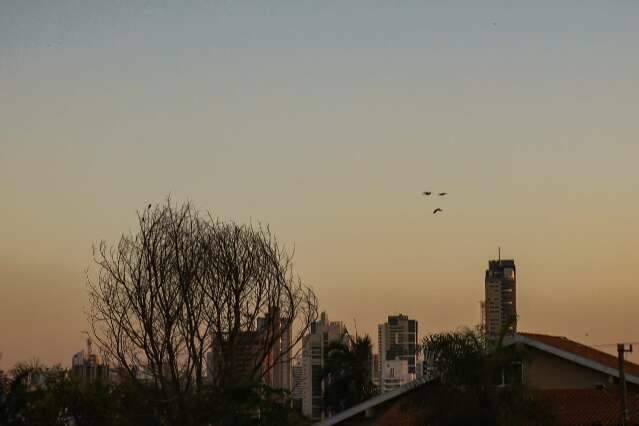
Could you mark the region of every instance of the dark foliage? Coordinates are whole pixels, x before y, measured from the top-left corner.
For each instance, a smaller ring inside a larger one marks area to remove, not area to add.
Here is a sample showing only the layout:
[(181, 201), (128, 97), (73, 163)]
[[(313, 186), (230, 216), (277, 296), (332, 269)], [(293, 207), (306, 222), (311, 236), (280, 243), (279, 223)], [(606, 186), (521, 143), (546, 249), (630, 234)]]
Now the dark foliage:
[(345, 334), (342, 339), (330, 343), (327, 349), (327, 360), (323, 374), (325, 385), (324, 403), (326, 410), (330, 413), (336, 413), (355, 405), (371, 397), (376, 393), (376, 389), (372, 382), (372, 346), (370, 337), (366, 335), (362, 337), (357, 335), (354, 340), (350, 335)]
[[(163, 414), (161, 396), (153, 386), (127, 381), (117, 384), (98, 381), (91, 383), (81, 383), (66, 371), (59, 368), (48, 369), (19, 366), (0, 385), (0, 425), (15, 426), (65, 426), (69, 424), (80, 426), (157, 426), (170, 424)], [(253, 383), (221, 390), (217, 387), (205, 386), (204, 391), (187, 399), (187, 407), (192, 413), (192, 424), (205, 426), (306, 425), (306, 421), (291, 409), (290, 401), (286, 393), (273, 390), (263, 385)]]
[(488, 339), (476, 330), (465, 329), (453, 332), (433, 334), (424, 338), (423, 343), (425, 357), (434, 368), (439, 386), (440, 394), (449, 396), (437, 399), (437, 403), (431, 404), (436, 412), (430, 424), (453, 425), (461, 424), (478, 425), (548, 425), (553, 424), (550, 410), (539, 401), (521, 381), (521, 364), (528, 356), (520, 346), (503, 344), (507, 329), (507, 324), (502, 334), (496, 339)]

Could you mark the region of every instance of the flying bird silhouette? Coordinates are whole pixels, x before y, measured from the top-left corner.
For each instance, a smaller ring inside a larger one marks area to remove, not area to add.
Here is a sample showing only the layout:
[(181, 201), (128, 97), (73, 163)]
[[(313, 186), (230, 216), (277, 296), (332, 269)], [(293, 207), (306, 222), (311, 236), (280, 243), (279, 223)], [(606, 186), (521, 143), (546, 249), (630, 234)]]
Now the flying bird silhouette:
[(431, 192), (429, 191), (425, 191), (424, 190), (423, 195), (427, 196), (431, 195)]
[(444, 211), (440, 208), (436, 208), (433, 212), (433, 214), (435, 214), (439, 212), (443, 212)]
[(442, 192), (437, 195), (442, 196), (448, 195), (447, 194), (446, 192)]

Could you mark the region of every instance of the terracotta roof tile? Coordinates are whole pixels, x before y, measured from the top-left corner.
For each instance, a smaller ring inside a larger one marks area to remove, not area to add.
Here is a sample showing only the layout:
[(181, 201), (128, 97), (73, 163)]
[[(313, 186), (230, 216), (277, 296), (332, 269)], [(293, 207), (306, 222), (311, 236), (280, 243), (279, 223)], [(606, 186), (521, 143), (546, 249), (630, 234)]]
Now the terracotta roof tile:
[[(553, 336), (549, 335), (519, 332), (518, 334), (556, 348), (582, 357), (605, 366), (616, 369), (618, 368), (618, 358), (612, 355), (594, 348), (587, 346), (560, 336)], [(624, 363), (626, 373), (639, 377), (639, 365), (626, 361)]]

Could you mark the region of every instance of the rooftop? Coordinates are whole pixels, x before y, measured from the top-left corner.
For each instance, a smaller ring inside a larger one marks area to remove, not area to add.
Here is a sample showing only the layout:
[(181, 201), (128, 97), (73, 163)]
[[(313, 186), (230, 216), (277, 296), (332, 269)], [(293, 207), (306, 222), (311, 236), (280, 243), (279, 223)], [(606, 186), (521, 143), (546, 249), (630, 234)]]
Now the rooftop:
[[(571, 340), (565, 337), (531, 333), (523, 333), (521, 332), (517, 334), (541, 343), (581, 357), (610, 368), (618, 370), (618, 357), (594, 348)], [(639, 365), (626, 361), (624, 363), (626, 373), (639, 377)]]
[(489, 260), (489, 269), (495, 270), (499, 270), (502, 268), (515, 268), (515, 263), (513, 259), (502, 259), (500, 260)]

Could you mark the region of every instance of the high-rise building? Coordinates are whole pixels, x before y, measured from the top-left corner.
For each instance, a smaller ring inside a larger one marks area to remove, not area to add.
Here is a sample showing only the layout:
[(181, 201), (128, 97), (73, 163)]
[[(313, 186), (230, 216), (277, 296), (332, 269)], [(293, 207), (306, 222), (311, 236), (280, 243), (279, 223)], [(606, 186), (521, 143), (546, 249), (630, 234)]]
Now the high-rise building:
[(400, 315), (389, 316), (387, 322), (378, 326), (378, 334), (379, 364), (381, 392), (387, 392), (415, 379), (416, 375), (417, 348), (418, 334), (418, 322), (405, 315), (399, 314)]
[(271, 367), (266, 374), (265, 379), (265, 383), (274, 389), (279, 389), (289, 391), (292, 389), (291, 379), (292, 345), (292, 339), (291, 326), (286, 327), (278, 311), (276, 310), (258, 319), (258, 331), (269, 329), (273, 330), (276, 336), (266, 361), (267, 365)]
[(109, 380), (109, 367), (105, 364), (101, 362), (99, 356), (93, 353), (92, 345), (92, 341), (89, 337), (87, 340), (87, 349), (76, 353), (72, 358), (72, 367), (71, 371), (72, 375), (82, 382), (87, 383), (91, 383), (97, 380)]
[[(224, 335), (220, 342), (219, 336), (215, 337), (212, 349), (207, 355), (207, 368), (211, 383), (216, 383), (222, 371), (228, 379), (234, 382), (250, 381), (254, 379), (256, 375), (261, 375), (263, 383), (274, 389), (291, 391), (291, 353), (292, 347), (291, 327), (284, 324), (277, 309), (257, 319), (257, 329), (242, 331), (235, 335), (232, 342), (233, 350), (231, 354), (225, 354), (223, 347), (230, 343)], [(266, 345), (271, 345), (265, 355)]]
[(240, 383), (251, 382), (257, 375), (261, 374), (262, 365), (259, 361), (262, 359), (263, 347), (261, 343), (260, 335), (256, 330), (250, 331), (242, 331), (233, 337), (232, 342), (232, 350), (228, 351), (224, 347), (230, 344), (230, 338), (215, 336), (213, 339), (212, 349), (207, 353), (207, 370), (210, 383), (222, 384), (221, 380), (224, 380), (226, 384), (231, 383), (237, 384)]
[(372, 361), (372, 382), (379, 390), (380, 386), (380, 358), (379, 354), (373, 354)]
[(293, 360), (291, 369), (292, 373), (292, 379), (291, 396), (293, 407), (295, 410), (301, 413), (302, 412), (302, 408), (304, 393), (304, 372), (301, 357), (297, 357)]
[(515, 320), (515, 322), (509, 326), (507, 332), (512, 333), (516, 333), (516, 322), (517, 317), (516, 302), (516, 270), (514, 260), (510, 259), (506, 260), (498, 259), (500, 260), (490, 260), (485, 275), (485, 283), (484, 324), (486, 335), (489, 337), (498, 337), (502, 329), (509, 321)]
[(326, 312), (322, 312), (319, 320), (314, 322), (311, 326), (310, 333), (303, 338), (302, 358), (303, 378), (304, 383), (303, 390), (303, 394), (302, 411), (304, 415), (313, 421), (321, 420), (326, 414), (324, 410), (323, 401), (324, 382), (322, 378), (322, 372), (326, 365), (327, 349), (329, 344), (344, 338), (346, 329), (342, 322), (329, 322)]

